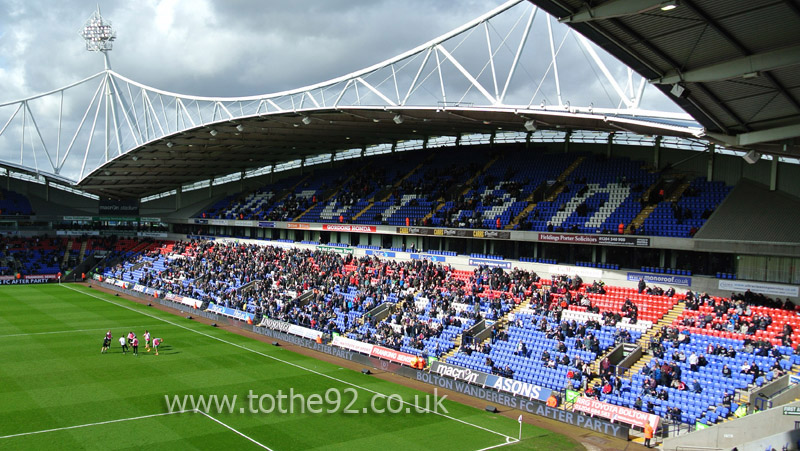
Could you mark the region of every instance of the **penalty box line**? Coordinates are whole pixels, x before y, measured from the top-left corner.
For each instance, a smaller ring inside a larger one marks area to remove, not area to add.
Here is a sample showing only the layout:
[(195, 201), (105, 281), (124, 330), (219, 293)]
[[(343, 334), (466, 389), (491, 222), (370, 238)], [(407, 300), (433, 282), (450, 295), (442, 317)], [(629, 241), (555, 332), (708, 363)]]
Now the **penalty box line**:
[[(331, 376), (279, 358), (215, 336), (199, 331), (160, 317), (135, 309), (130, 306), (124, 305), (88, 292), (74, 288), (68, 285), (59, 285), (73, 291), (78, 292), (94, 298), (129, 310), (158, 320), (174, 326), (238, 348), (282, 363), (319, 376), (380, 396), (389, 397), (386, 394)], [(509, 440), (518, 440), (516, 438), (488, 428), (439, 412), (402, 400), (402, 404), (430, 413), (441, 416), (441, 417), (503, 437)]]
[[(54, 334), (77, 333), (81, 332), (98, 331), (109, 330), (108, 326), (103, 328), (84, 329), (74, 330), (48, 331), (44, 332), (25, 333), (0, 335), (0, 338), (18, 337), (29, 336), (45, 335)], [(134, 328), (149, 327), (153, 327), (153, 325), (137, 325), (139, 326), (134, 326), (116, 327), (111, 329), (120, 329), (120, 328), (129, 330)]]
[(0, 436), (0, 440), (5, 439), (28, 436), (60, 431), (84, 428), (102, 425), (132, 421), (171, 415), (175, 414), (192, 413), (200, 414), (242, 437), (264, 449), (269, 451), (273, 451), (268, 447), (225, 423), (204, 412), (195, 409), (191, 410), (185, 410), (153, 414), (91, 423), (35, 431), (13, 434), (4, 436)]
[(184, 411), (169, 412), (126, 418), (118, 419), (99, 422), (56, 428), (20, 433), (3, 436), (0, 436), (0, 439), (6, 439), (10, 438), (34, 435), (52, 432), (75, 429), (108, 424), (138, 420), (175, 414), (180, 413), (191, 412), (191, 410), (182, 410)]

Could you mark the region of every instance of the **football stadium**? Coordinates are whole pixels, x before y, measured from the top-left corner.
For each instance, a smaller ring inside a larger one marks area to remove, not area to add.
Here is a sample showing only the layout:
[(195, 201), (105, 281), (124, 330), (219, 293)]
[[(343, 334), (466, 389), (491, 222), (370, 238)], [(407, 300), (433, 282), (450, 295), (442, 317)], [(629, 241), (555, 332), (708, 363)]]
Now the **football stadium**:
[[(0, 354), (0, 449), (343, 449), (720, 450), (798, 449), (800, 445), (800, 3), (795, 0), (525, 0), (466, 2), (309, 3), (307, 12), (287, 3), (159, 2), (128, 7), (109, 3), (80, 12), (8, 4), (10, 32), (0, 35)], [(245, 49), (256, 61), (218, 92), (207, 92), (208, 66), (229, 64), (216, 48)], [(151, 86), (115, 70), (140, 65), (142, 77), (163, 75), (165, 86)], [(124, 45), (126, 35), (164, 47), (151, 55)], [(302, 39), (284, 32), (295, 19), (319, 26)], [(297, 69), (281, 62), (305, 51), (318, 69)], [(190, 40), (205, 60), (173, 50), (173, 39)], [(263, 34), (260, 14), (270, 14), (278, 31)], [(268, 54), (268, 40), (280, 42), (286, 54)], [(69, 35), (45, 24), (72, 21)], [(195, 74), (173, 74), (182, 63), (196, 68)], [(370, 23), (377, 12), (394, 20)], [(315, 22), (328, 13), (336, 25)]]

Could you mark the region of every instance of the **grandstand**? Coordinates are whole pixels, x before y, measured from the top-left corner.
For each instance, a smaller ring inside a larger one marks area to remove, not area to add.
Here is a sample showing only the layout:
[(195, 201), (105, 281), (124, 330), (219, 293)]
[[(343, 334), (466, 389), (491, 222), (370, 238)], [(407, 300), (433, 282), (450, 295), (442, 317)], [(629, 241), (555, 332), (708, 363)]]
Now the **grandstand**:
[[(800, 183), (797, 85), (782, 62), (796, 67), (797, 33), (755, 35), (751, 24), (772, 22), (795, 31), (800, 10), (788, 3), (728, 2), (728, 13), (709, 0), (652, 5), (624, 1), (533, 0), (506, 4), (448, 35), (363, 71), (295, 90), (239, 99), (183, 96), (133, 83), (109, 69), (76, 85), (102, 78), (122, 106), (149, 102), (146, 110), (106, 113), (105, 147), (86, 129), (74, 131), (75, 149), (64, 169), (38, 166), (50, 157), (49, 133), (40, 133), (34, 99), (6, 104), (32, 117), (19, 124), (15, 111), (0, 130), (0, 235), (0, 285), (63, 283), (62, 289), (91, 294), (63, 303), (64, 317), (46, 314), (68, 330), (89, 330), (71, 319), (70, 307), (91, 313), (101, 300), (79, 281), (122, 296), (116, 307), (136, 311), (138, 302), (212, 323), (232, 331), (320, 352), (336, 364), (393, 373), (416, 388), (446, 388), (478, 403), (504, 408), (569, 424), (571, 438), (590, 432), (642, 444), (647, 425), (654, 426), (661, 449), (777, 448), (800, 438), (789, 423), (800, 401)], [(513, 22), (536, 24), (535, 4), (585, 36), (574, 40), (606, 77), (618, 99), (579, 106), (558, 88), (551, 94), (547, 77), (520, 82), (533, 72), (517, 62), (541, 62), (528, 33), (511, 28), (499, 48), (493, 40), (499, 15), (526, 8)], [(588, 38), (638, 72), (689, 114), (643, 110), (631, 70), (627, 87), (619, 86)], [(276, 355), (251, 349), (249, 339), (196, 331), (173, 318), (161, 321), (200, 340), (232, 340), (237, 352)], [(180, 363), (206, 380), (204, 364), (225, 368), (234, 359), (220, 354), (207, 361), (191, 353), (196, 361)], [(295, 378), (271, 367), (251, 373), (220, 372), (208, 378)], [(537, 447), (508, 433), (503, 422), (503, 445), (480, 438), (484, 449), (508, 445)], [(468, 62), (479, 57), (458, 53), (462, 49), (491, 49), (482, 71)], [(0, 338), (30, 334), (9, 321)], [(113, 320), (119, 312), (99, 308), (95, 320)], [(21, 291), (10, 297), (30, 311), (29, 295)], [(674, 35), (675, 18), (686, 22), (686, 35)], [(26, 431), (9, 430), (0, 440), (22, 437)], [(480, 47), (468, 39), (479, 27), (481, 37)], [(452, 63), (459, 80), (449, 76), (443, 65)], [(17, 143), (6, 129), (28, 137)], [(429, 434), (439, 437), (454, 433), (448, 429)], [(376, 448), (367, 438), (357, 446)]]

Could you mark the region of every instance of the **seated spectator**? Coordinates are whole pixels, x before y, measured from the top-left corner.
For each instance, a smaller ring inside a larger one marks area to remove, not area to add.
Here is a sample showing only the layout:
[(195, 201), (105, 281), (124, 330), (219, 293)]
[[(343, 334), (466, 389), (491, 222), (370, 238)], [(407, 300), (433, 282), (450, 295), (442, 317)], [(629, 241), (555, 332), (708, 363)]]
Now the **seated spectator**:
[(680, 408), (676, 406), (671, 408), (670, 409), (669, 407), (667, 411), (669, 416), (672, 421), (676, 422), (680, 422), (681, 420), (682, 412)]
[(692, 352), (688, 359), (688, 363), (690, 364), (690, 370), (694, 372), (698, 371), (698, 369), (699, 357), (695, 354), (697, 353)]
[(700, 384), (697, 379), (694, 379), (691, 387), (691, 391), (698, 394), (702, 393), (703, 390)]
[(733, 397), (733, 396), (730, 392), (726, 391), (723, 397), (722, 404), (725, 407), (730, 408), (732, 403)]
[(744, 361), (744, 362), (740, 367), (740, 374), (750, 374), (751, 372), (751, 364), (748, 362), (750, 361)]

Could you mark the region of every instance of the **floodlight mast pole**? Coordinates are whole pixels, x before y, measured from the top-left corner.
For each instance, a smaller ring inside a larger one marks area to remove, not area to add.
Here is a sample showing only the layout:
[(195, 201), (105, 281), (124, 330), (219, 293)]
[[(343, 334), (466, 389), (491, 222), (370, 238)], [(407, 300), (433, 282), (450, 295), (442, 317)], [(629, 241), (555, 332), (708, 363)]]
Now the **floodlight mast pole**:
[(109, 107), (111, 108), (111, 114), (113, 121), (118, 150), (118, 154), (121, 154), (121, 146), (118, 121), (114, 100), (112, 88), (111, 67), (110, 61), (108, 53), (113, 47), (113, 42), (116, 38), (116, 34), (112, 28), (111, 23), (104, 20), (101, 15), (99, 5), (96, 10), (87, 20), (80, 33), (85, 41), (87, 51), (102, 52), (104, 59), (105, 75), (104, 79), (106, 95), (105, 110), (105, 162), (109, 161), (110, 134)]

